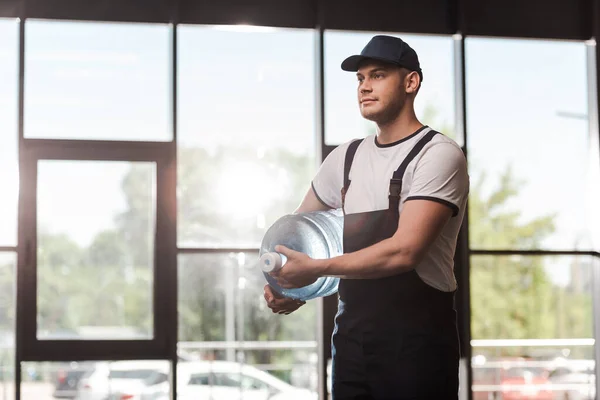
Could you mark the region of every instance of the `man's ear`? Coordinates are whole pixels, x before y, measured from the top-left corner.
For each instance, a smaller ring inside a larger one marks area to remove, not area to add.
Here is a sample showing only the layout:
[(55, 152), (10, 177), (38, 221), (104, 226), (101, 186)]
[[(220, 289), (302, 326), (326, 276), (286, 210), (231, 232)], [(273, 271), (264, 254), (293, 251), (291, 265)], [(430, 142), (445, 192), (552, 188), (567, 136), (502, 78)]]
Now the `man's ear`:
[(411, 71), (405, 75), (405, 90), (407, 94), (416, 93), (418, 90), (420, 86), (420, 78), (419, 74), (415, 71)]

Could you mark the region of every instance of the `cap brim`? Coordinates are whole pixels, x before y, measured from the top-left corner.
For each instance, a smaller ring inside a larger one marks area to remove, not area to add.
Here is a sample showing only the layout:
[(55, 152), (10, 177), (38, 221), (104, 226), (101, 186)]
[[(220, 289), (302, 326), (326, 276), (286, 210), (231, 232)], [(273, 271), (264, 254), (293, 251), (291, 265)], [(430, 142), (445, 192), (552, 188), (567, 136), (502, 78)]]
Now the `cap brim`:
[(358, 70), (358, 66), (360, 62), (366, 59), (366, 57), (358, 55), (352, 55), (345, 59), (341, 64), (341, 69), (345, 71), (356, 71)]
[(341, 70), (353, 72), (358, 71), (361, 62), (368, 60), (375, 60), (385, 62), (391, 64), (398, 65), (398, 64), (388, 59), (380, 57), (370, 57), (359, 55), (354, 55), (347, 58), (342, 62), (341, 66)]

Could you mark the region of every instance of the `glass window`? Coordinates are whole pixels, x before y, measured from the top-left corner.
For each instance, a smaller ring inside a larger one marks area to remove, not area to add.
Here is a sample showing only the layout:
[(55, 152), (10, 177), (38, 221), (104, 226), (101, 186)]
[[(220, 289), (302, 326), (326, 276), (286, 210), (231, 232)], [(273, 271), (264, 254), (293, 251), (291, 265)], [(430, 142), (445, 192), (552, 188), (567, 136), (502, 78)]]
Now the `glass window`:
[[(472, 248), (487, 249), (589, 249), (592, 245), (592, 212), (596, 213), (598, 186), (597, 174), (593, 175), (590, 166), (597, 158), (598, 146), (590, 134), (587, 112), (588, 89), (585, 44), (576, 42), (549, 42), (520, 40), (469, 38), (466, 42), (469, 160), (471, 180), (470, 209), (470, 244)], [(519, 60), (517, 64), (506, 60)], [(595, 197), (588, 196), (593, 192), (597, 193)]]
[[(595, 388), (593, 322), (593, 291), (592, 270), (600, 267), (597, 259), (586, 256), (478, 256), (471, 257), (471, 325), (473, 353), (472, 363), (474, 399), (487, 399), (495, 393), (516, 398), (526, 398), (534, 393), (537, 398), (570, 398), (576, 394), (581, 395), (590, 394)], [(564, 373), (565, 368), (569, 370), (569, 374)]]
[(314, 31), (308, 30), (292, 30), (261, 28), (239, 32), (232, 27), (181, 26), (178, 30), (178, 111), (178, 243), (180, 247), (258, 247), (265, 231), (277, 218), (294, 211), (302, 199), (316, 170), (315, 95)]
[(234, 373), (215, 373), (215, 385), (218, 386), (228, 387), (235, 388), (241, 388), (241, 375)]
[(171, 116), (171, 68), (170, 35), (168, 25), (26, 20), (25, 114), (24, 135), (29, 138), (168, 141), (172, 139)]
[(38, 244), (37, 254), (38, 274), (38, 339), (146, 339), (152, 336), (153, 326), (152, 303), (154, 238), (156, 207), (155, 178), (155, 163), (120, 162), (60, 161), (41, 160), (38, 164), (37, 220)]
[[(361, 138), (376, 132), (373, 123), (360, 116), (357, 99), (357, 81), (355, 73), (343, 71), (340, 67), (343, 60), (350, 55), (359, 54), (368, 41), (378, 33), (335, 31), (326, 31), (324, 36), (325, 72), (325, 142), (330, 145), (337, 145), (355, 138)], [(418, 118), (424, 123), (446, 135), (455, 138), (455, 107), (453, 41), (452, 37), (432, 36), (420, 36), (397, 33), (383, 33), (399, 37), (406, 41), (418, 54), (423, 72), (423, 83), (415, 101), (415, 108)]]
[(242, 388), (250, 390), (268, 390), (269, 386), (264, 382), (263, 381), (246, 376), (242, 376), (241, 380), (241, 384)]
[[(588, 225), (590, 240), (594, 250), (600, 251), (600, 224), (596, 223), (589, 223), (589, 221), (600, 221), (600, 207), (596, 206), (600, 203), (600, 137), (598, 134), (597, 118), (590, 118), (589, 129), (588, 156), (586, 160), (588, 164), (585, 176), (586, 180), (585, 203), (586, 214), (588, 219)], [(594, 88), (597, 80), (595, 66), (600, 61), (596, 60), (596, 46), (591, 44), (587, 44), (588, 72), (588, 77), (591, 77), (587, 83), (589, 88)], [(596, 114), (596, 101), (591, 101), (589, 105), (592, 115)], [(595, 90), (590, 90), (590, 100), (595, 94)], [(582, 118), (585, 116), (581, 115), (575, 117)]]
[[(302, 388), (317, 392), (317, 301), (310, 301), (292, 314), (285, 316), (274, 314), (267, 307), (263, 297), (263, 287), (267, 283), (257, 264), (258, 253), (217, 253), (217, 254), (179, 255), (179, 354), (189, 359), (214, 362), (213, 371), (238, 374), (242, 372), (250, 377), (282, 390), (297, 391)], [(199, 367), (188, 371), (195, 385), (200, 385), (204, 381), (195, 378), (207, 372)], [(262, 384), (255, 388), (252, 383), (252, 389), (263, 389)]]
[(21, 398), (25, 400), (53, 400), (57, 398), (72, 399), (118, 399), (122, 400), (131, 399), (167, 399), (170, 395), (170, 383), (168, 377), (170, 373), (170, 362), (161, 360), (135, 360), (133, 361), (94, 361), (72, 362), (27, 362), (21, 364), (22, 371)]
[(209, 374), (207, 373), (205, 374), (195, 374), (191, 376), (188, 382), (188, 385), (193, 386), (202, 385), (207, 386), (205, 385), (209, 385)]
[(0, 172), (0, 186), (2, 193), (0, 197), (0, 246), (17, 246), (17, 212), (19, 179), (18, 172), (18, 68), (18, 50), (19, 46), (18, 33), (19, 26), (17, 20), (0, 19), (0, 69), (0, 74), (3, 78), (0, 87)]

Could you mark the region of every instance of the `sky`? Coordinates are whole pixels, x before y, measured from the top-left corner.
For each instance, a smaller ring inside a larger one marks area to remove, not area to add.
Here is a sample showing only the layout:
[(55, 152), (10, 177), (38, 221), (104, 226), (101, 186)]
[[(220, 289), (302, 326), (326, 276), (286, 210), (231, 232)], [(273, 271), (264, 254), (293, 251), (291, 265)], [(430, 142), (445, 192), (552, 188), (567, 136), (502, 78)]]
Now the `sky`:
[[(548, 249), (600, 248), (600, 228), (590, 222), (600, 220), (596, 206), (600, 199), (599, 165), (597, 135), (590, 137), (588, 119), (562, 116), (566, 113), (585, 116), (588, 112), (586, 43), (503, 39), (468, 38), (466, 44), (468, 140), (470, 171), (473, 184), (485, 170), (484, 192), (488, 192), (498, 185), (498, 177), (509, 165), (523, 186), (509, 208), (522, 211), (523, 222), (550, 213), (557, 213), (557, 232), (543, 244)], [(35, 21), (26, 24), (25, 137), (171, 141), (170, 32), (169, 26)], [(260, 152), (281, 147), (302, 154), (314, 154), (316, 146), (316, 110), (315, 32), (308, 30), (287, 30), (264, 28), (185, 26), (179, 26), (178, 118), (178, 139), (180, 146), (200, 146), (210, 149), (218, 145), (250, 143)], [(39, 179), (39, 221), (48, 229), (65, 232), (85, 246), (98, 231), (111, 227), (112, 217), (125, 206), (119, 182), (130, 166), (126, 163), (55, 162), (42, 164)], [(18, 179), (16, 167), (18, 26), (14, 20), (0, 20), (0, 177), (0, 246), (16, 245), (16, 206)], [(374, 33), (326, 31), (325, 36), (325, 78), (326, 142), (333, 145), (364, 135), (372, 126), (360, 117), (356, 100), (356, 77), (338, 68), (345, 57), (359, 52)], [(419, 54), (424, 74), (423, 86), (417, 98), (416, 108), (419, 116), (428, 105), (438, 112), (435, 129), (455, 125), (454, 41), (453, 37), (401, 35)]]

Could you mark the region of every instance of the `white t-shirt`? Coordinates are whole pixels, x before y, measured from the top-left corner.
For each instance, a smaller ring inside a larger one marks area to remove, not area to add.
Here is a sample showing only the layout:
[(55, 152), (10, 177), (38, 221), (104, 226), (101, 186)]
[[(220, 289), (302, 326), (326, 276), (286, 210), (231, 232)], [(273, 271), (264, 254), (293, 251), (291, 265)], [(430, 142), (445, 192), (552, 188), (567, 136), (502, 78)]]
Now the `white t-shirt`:
[[(445, 204), (453, 210), (453, 215), (416, 269), (418, 274), (424, 282), (442, 291), (454, 291), (457, 286), (454, 274), (454, 256), (458, 234), (462, 223), (469, 191), (469, 179), (466, 160), (460, 146), (451, 139), (441, 134), (436, 134), (433, 138), (408, 165), (403, 180), (399, 212), (402, 212), (404, 202), (416, 199), (425, 199)], [(345, 199), (345, 208), (346, 214), (383, 210), (389, 207), (389, 184), (391, 177), (414, 146), (432, 128), (424, 127), (411, 135), (399, 141), (384, 145), (379, 144), (375, 135), (367, 136), (357, 149), (349, 175), (351, 183)], [(312, 182), (312, 187), (320, 201), (332, 208), (341, 208), (341, 189), (343, 185), (344, 160), (350, 141), (334, 149), (323, 162)]]

